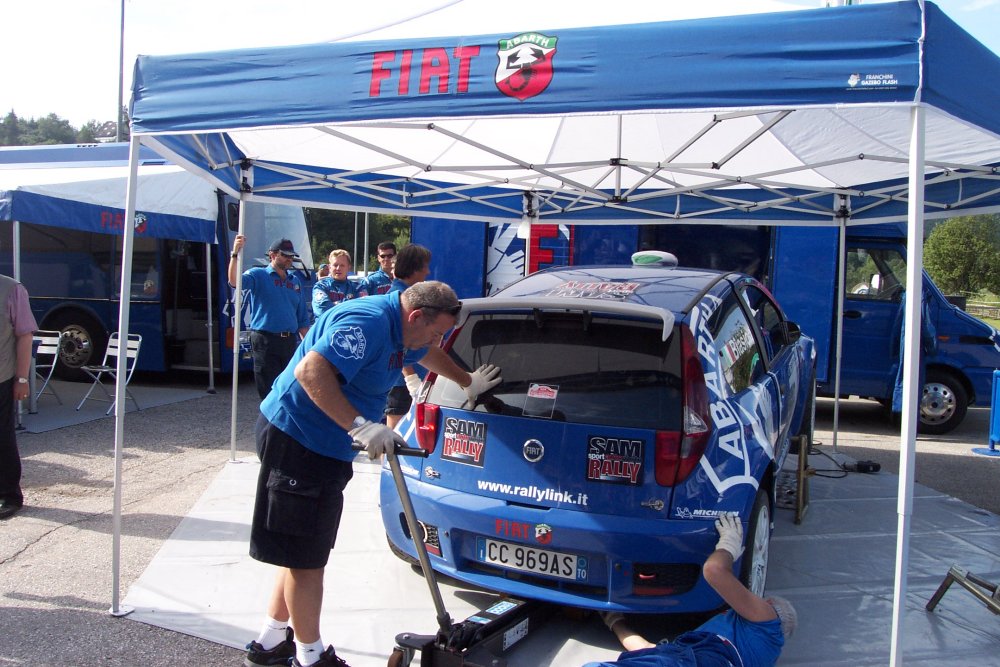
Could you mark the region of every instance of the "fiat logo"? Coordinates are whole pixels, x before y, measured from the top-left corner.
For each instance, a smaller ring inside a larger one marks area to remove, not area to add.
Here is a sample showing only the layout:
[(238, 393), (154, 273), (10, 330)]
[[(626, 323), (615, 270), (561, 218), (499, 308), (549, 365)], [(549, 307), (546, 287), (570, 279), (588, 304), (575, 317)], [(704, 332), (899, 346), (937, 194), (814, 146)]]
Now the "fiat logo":
[(544, 455), (544, 447), (542, 443), (535, 439), (530, 439), (525, 442), (522, 449), (523, 456), (528, 461), (534, 463), (542, 459)]

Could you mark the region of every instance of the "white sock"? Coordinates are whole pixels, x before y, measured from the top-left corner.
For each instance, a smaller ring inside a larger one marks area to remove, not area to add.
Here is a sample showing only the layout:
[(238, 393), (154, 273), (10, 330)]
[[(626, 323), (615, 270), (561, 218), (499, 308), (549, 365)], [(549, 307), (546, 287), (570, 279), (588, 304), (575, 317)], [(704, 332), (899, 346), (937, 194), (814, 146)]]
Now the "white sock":
[(300, 665), (304, 667), (311, 665), (319, 660), (324, 648), (321, 638), (313, 642), (308, 644), (295, 640), (296, 648), (296, 658)]
[(265, 622), (256, 641), (262, 646), (264, 650), (271, 650), (286, 639), (286, 630), (288, 626), (288, 621), (279, 621), (273, 618), (267, 617)]

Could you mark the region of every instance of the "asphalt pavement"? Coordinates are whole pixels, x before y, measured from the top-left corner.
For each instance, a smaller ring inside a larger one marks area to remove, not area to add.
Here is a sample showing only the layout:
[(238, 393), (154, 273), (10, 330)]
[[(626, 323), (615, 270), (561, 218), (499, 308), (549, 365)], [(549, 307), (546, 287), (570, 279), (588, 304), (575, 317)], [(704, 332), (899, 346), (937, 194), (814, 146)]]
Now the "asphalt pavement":
[[(19, 434), (24, 470), (25, 509), (0, 525), (0, 665), (163, 667), (181, 665), (241, 665), (243, 651), (109, 615), (112, 604), (112, 521), (114, 420), (103, 419), (42, 433)], [(229, 435), (230, 397), (227, 385), (216, 394), (132, 413), (125, 420), (120, 600), (231, 456)], [(933, 439), (922, 436), (917, 443), (916, 481), (998, 514), (995, 480), (1000, 461), (972, 454), (971, 447), (986, 447), (990, 411), (975, 408), (957, 432)], [(876, 403), (854, 400), (841, 403), (838, 451), (851, 458), (877, 460), (885, 472), (896, 472), (900, 436)], [(251, 382), (243, 382), (240, 391), (236, 458), (253, 454), (252, 431), (258, 404)], [(831, 446), (832, 401), (819, 400), (817, 406), (817, 440)], [(825, 458), (813, 456), (810, 465), (823, 470)]]

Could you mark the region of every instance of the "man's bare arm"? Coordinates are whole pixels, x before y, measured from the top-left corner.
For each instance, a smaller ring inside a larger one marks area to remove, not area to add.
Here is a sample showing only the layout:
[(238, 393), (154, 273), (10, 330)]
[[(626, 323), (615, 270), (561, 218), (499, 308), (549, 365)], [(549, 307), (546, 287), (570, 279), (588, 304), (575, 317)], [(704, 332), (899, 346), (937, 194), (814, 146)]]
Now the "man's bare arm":
[(353, 429), (353, 421), (360, 413), (348, 400), (340, 388), (337, 368), (320, 354), (314, 351), (308, 351), (294, 369), (295, 377), (311, 400), (328, 416), (346, 431)]
[(777, 614), (772, 606), (768, 602), (745, 587), (733, 573), (733, 557), (728, 551), (717, 549), (709, 557), (703, 566), (703, 574), (705, 579), (732, 609), (741, 617), (752, 622), (763, 622), (777, 618)]

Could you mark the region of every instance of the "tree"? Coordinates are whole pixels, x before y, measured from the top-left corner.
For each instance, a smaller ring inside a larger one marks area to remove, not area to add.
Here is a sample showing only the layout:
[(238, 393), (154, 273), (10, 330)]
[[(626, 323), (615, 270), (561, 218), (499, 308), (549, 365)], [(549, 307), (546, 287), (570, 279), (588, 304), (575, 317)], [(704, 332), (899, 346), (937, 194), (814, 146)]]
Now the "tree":
[(936, 283), (947, 293), (977, 292), (983, 289), (1000, 294), (1000, 215), (988, 215), (964, 216), (951, 219), (935, 227), (924, 244), (924, 264)]
[(82, 126), (77, 134), (76, 141), (78, 143), (91, 143), (95, 142), (96, 137), (102, 124), (95, 120), (90, 120)]
[(5, 117), (0, 126), (0, 145), (7, 146), (13, 146), (20, 145), (20, 123), (18, 117), (12, 109)]
[[(363, 254), (365, 214), (352, 212), (313, 208), (305, 208), (305, 214), (311, 240), (311, 247), (315, 264), (325, 263), (328, 255), (333, 249), (344, 249), (353, 254), (355, 250), (355, 226), (357, 235), (357, 255)], [(410, 222), (407, 216), (380, 214), (369, 214), (369, 255), (366, 262), (364, 257), (353, 257), (355, 271), (369, 271), (377, 268), (376, 250), (378, 243), (385, 241), (394, 241), (399, 248), (410, 241)]]

